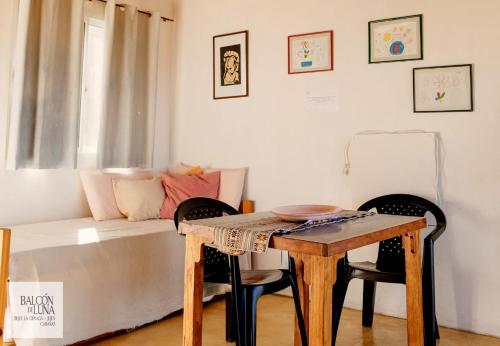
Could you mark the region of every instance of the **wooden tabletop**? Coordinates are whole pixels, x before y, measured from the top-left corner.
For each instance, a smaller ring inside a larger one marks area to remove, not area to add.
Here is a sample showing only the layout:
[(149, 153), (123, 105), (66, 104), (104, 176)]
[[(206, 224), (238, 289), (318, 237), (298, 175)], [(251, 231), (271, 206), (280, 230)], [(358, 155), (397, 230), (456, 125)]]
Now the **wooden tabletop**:
[[(276, 235), (271, 238), (269, 247), (291, 251), (299, 251), (306, 254), (321, 256), (331, 256), (336, 253), (340, 253), (401, 235), (406, 231), (418, 230), (426, 227), (426, 219), (422, 217), (415, 217), (395, 215), (377, 214), (336, 224), (320, 226), (310, 230), (298, 232), (286, 235)], [(180, 233), (189, 234), (194, 232), (199, 236), (204, 236), (209, 241), (213, 241), (213, 226), (223, 221), (228, 224), (255, 220), (275, 216), (269, 212), (260, 212), (256, 213), (235, 215), (209, 219), (191, 220), (189, 226), (181, 223), (180, 228)]]

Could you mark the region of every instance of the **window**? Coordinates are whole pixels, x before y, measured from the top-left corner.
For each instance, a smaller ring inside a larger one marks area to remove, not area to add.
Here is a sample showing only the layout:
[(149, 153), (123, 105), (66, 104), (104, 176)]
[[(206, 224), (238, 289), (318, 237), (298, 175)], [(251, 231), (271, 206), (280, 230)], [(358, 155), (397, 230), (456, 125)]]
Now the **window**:
[[(44, 169), (69, 168), (151, 167), (152, 163), (155, 128), (158, 76), (158, 53), (160, 29), (160, 18), (158, 12), (152, 15), (140, 14), (135, 6), (119, 7), (86, 1), (84, 11), (78, 10), (83, 16), (74, 16), (78, 2), (68, 1), (41, 2), (36, 6), (25, 6), (20, 13), (15, 40), (15, 55), (13, 59), (9, 124), (7, 159), (8, 168), (31, 168)], [(77, 26), (84, 30), (73, 30)]]
[(104, 21), (89, 19), (85, 23), (85, 36), (83, 58), (82, 83), (81, 90), (81, 105), (79, 135), (78, 155), (77, 162), (78, 168), (95, 168), (97, 163), (97, 158), (99, 142), (99, 137), (101, 120), (103, 72), (104, 40)]

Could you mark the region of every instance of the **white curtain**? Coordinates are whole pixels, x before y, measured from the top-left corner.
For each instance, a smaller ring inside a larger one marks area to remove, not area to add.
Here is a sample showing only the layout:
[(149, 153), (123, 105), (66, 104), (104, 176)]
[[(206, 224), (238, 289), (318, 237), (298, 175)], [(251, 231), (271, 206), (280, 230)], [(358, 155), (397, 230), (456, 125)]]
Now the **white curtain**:
[(101, 125), (98, 154), (98, 166), (102, 168), (111, 167), (152, 167), (155, 116), (156, 110), (158, 54), (160, 19), (159, 13), (146, 14), (138, 12), (137, 8), (133, 6), (117, 7), (114, 0), (109, 0), (106, 5), (105, 16), (105, 42), (104, 75)]
[(12, 65), (12, 71), (7, 164), (9, 168), (55, 168), (75, 166), (78, 134), (78, 125), (80, 105), (81, 68), (83, 24), (83, 0), (18, 0), (18, 17)]

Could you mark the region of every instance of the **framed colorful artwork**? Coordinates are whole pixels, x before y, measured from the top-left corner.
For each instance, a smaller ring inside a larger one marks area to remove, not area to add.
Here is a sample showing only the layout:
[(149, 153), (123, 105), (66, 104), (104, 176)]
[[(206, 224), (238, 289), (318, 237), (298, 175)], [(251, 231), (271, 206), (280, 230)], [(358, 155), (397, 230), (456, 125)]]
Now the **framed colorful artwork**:
[(326, 31), (288, 36), (288, 73), (291, 74), (326, 71), (330, 71), (333, 70), (333, 31)]
[(413, 15), (409, 16), (372, 21), (368, 22), (369, 36), (369, 63), (379, 63), (399, 61), (418, 60), (423, 60), (423, 44), (422, 15)]
[(413, 70), (413, 85), (414, 113), (433, 112), (468, 112), (473, 111), (473, 95), (472, 64), (466, 64), (464, 65), (457, 65), (415, 68)]
[(213, 99), (220, 99), (240, 97), (244, 97), (249, 95), (248, 88), (248, 31), (237, 32), (214, 36), (213, 39)]

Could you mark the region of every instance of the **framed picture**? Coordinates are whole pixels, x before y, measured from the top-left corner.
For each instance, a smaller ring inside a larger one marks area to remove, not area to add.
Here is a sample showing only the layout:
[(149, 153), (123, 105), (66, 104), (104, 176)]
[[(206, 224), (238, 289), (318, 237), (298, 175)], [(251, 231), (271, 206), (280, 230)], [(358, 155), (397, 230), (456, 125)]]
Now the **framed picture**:
[(369, 36), (369, 63), (379, 63), (399, 61), (418, 60), (423, 60), (423, 43), (422, 20), (422, 15), (409, 16), (372, 21), (368, 22)]
[(312, 72), (327, 71), (333, 70), (333, 31), (326, 31), (288, 36), (288, 73), (292, 74)]
[(472, 64), (467, 64), (463, 65), (439, 66), (433, 67), (413, 68), (413, 84), (414, 112), (418, 113), (423, 112), (464, 112), (473, 111), (473, 95)]
[(248, 90), (248, 31), (243, 31), (220, 35), (213, 36), (213, 99), (220, 99), (240, 97), (244, 97), (249, 95)]

